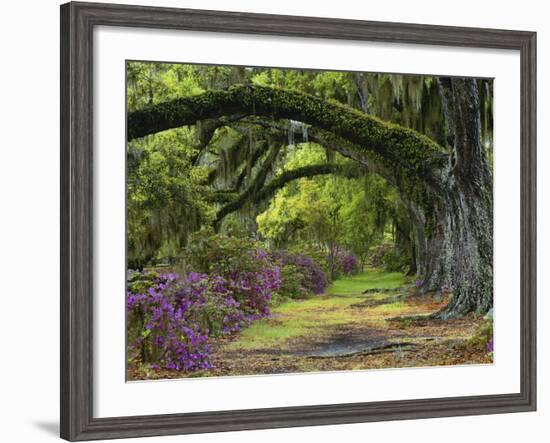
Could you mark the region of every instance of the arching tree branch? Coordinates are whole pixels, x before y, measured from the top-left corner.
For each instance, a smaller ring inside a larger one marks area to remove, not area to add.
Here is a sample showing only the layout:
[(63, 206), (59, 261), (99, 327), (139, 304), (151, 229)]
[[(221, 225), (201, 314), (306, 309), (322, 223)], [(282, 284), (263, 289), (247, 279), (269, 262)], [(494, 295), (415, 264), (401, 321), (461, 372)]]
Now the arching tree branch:
[(327, 101), (299, 92), (250, 85), (246, 86), (237, 85), (223, 91), (209, 91), (197, 96), (182, 98), (158, 104), (128, 114), (128, 140), (177, 127), (193, 124), (198, 121), (228, 115), (242, 114), (261, 115), (278, 119), (291, 119), (300, 121), (330, 132), (368, 150), (375, 152), (383, 158), (425, 178), (448, 164), (448, 152), (429, 138), (415, 131), (383, 121), (347, 106)]
[(266, 185), (260, 189), (261, 190), (254, 195), (254, 201), (258, 202), (270, 198), (277, 190), (282, 188), (287, 183), (300, 178), (312, 177), (320, 175), (334, 174), (349, 178), (357, 178), (360, 174), (360, 168), (354, 164), (335, 164), (327, 163), (325, 164), (309, 165), (284, 172), (272, 180)]
[(224, 201), (229, 202), (219, 210), (216, 219), (217, 224), (227, 215), (242, 208), (248, 202), (253, 202), (258, 203), (266, 200), (273, 196), (277, 190), (281, 189), (286, 184), (296, 179), (321, 175), (334, 174), (350, 178), (359, 176), (360, 172), (358, 165), (352, 164), (335, 164), (328, 163), (324, 164), (308, 165), (284, 172), (265, 185), (261, 185), (255, 180), (241, 195), (234, 192), (221, 191), (212, 195), (211, 199), (220, 203)]
[[(397, 188), (402, 198), (407, 201), (409, 206), (420, 203), (426, 200), (426, 187), (422, 180), (411, 175), (398, 165), (392, 164), (386, 161), (373, 151), (364, 150), (359, 146), (328, 131), (313, 127), (309, 127), (307, 138), (303, 138), (303, 133), (301, 129), (297, 130), (293, 137), (297, 143), (312, 142), (331, 150), (338, 152), (344, 156), (356, 161), (363, 170), (375, 173), (383, 177), (391, 184)], [(277, 181), (268, 184), (264, 195), (262, 190), (265, 185), (265, 175), (252, 178), (253, 182), (244, 191), (240, 191), (246, 172), (245, 168), (238, 177), (237, 186), (232, 189), (222, 190), (212, 194), (208, 199), (212, 202), (226, 204), (227, 208), (223, 208), (216, 223), (220, 222), (226, 215), (239, 209), (250, 201), (260, 201), (269, 198), (277, 187)], [(283, 144), (287, 143), (288, 137), (288, 131), (293, 129), (284, 121), (275, 121), (268, 119), (254, 116), (239, 120), (236, 125), (245, 131), (248, 125), (259, 126), (269, 131), (272, 142)], [(328, 164), (318, 169), (318, 164), (295, 171), (289, 171), (288, 175), (281, 176), (281, 183), (283, 184), (291, 180), (292, 175), (296, 174), (296, 178), (303, 176), (313, 176), (315, 168), (321, 173), (328, 173), (332, 172), (349, 176), (357, 175), (360, 168), (345, 168), (340, 165)], [(256, 151), (261, 156), (267, 149), (267, 142), (265, 147)], [(253, 197), (254, 192), (259, 197)]]

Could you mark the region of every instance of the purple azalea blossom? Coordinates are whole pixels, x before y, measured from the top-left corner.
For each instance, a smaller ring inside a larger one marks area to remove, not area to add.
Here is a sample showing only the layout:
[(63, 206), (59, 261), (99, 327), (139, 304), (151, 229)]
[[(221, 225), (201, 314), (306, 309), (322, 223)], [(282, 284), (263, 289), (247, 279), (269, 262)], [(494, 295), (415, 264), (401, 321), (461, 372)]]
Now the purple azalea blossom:
[(129, 323), (129, 350), (131, 357), (139, 361), (145, 355), (151, 368), (162, 368), (181, 371), (194, 371), (212, 368), (211, 355), (211, 343), (215, 336), (237, 332), (252, 321), (269, 315), (269, 304), (273, 294), (281, 286), (280, 269), (269, 261), (265, 251), (257, 251), (254, 258), (258, 265), (258, 270), (244, 272), (234, 271), (224, 275), (210, 275), (190, 272), (183, 278), (176, 274), (170, 273), (157, 278), (147, 278), (147, 274), (142, 274), (142, 279), (150, 285), (138, 293), (127, 291), (127, 308)]

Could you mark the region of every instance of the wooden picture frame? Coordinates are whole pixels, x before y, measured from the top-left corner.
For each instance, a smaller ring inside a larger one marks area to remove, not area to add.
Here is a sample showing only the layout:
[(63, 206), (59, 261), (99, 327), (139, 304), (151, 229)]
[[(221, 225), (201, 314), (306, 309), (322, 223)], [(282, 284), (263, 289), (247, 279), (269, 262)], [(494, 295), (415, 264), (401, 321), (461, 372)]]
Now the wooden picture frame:
[[(304, 426), (529, 411), (536, 410), (536, 34), (531, 32), (318, 18), (87, 3), (69, 3), (61, 6), (61, 307), (61, 437), (70, 441)], [(260, 34), (306, 38), (340, 39), (482, 48), (509, 49), (519, 51), (521, 59), (521, 359), (521, 389), (519, 394), (508, 394), (342, 404), (160, 415), (99, 418), (93, 416), (93, 221), (92, 127), (93, 105), (92, 80), (93, 28), (100, 25), (111, 26)]]

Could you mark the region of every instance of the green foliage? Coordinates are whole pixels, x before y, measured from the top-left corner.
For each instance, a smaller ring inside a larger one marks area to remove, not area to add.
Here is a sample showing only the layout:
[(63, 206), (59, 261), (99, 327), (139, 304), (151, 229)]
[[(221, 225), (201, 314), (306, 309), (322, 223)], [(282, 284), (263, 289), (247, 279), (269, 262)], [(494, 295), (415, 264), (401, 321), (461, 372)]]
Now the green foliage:
[[(364, 264), (368, 253), (371, 247), (382, 240), (385, 229), (397, 215), (397, 208), (400, 203), (394, 190), (382, 179), (371, 173), (356, 179), (350, 179), (337, 176), (321, 176), (298, 179), (288, 184), (275, 195), (268, 209), (257, 217), (258, 231), (271, 244), (277, 247), (294, 247), (300, 245), (306, 255), (311, 255), (314, 249), (317, 255), (325, 255), (317, 259), (330, 279), (339, 278), (339, 273), (337, 257), (345, 249), (352, 251), (360, 260), (360, 269)], [(323, 149), (313, 146), (307, 146), (290, 153), (284, 167), (291, 170), (309, 163), (317, 163), (326, 155)], [(347, 163), (347, 159), (335, 158), (336, 162)]]
[(407, 272), (410, 264), (410, 258), (403, 254), (397, 251), (393, 248), (386, 252), (382, 258), (382, 266), (386, 271), (391, 272)]
[(483, 349), (487, 349), (487, 344), (493, 341), (494, 331), (493, 320), (492, 318), (486, 319), (479, 325), (474, 334), (469, 340), (468, 343), (469, 346), (476, 347)]
[(146, 273), (142, 273), (133, 271), (129, 271), (129, 275), (127, 277), (127, 288), (129, 292), (134, 293), (145, 293), (149, 288), (154, 287), (160, 276), (157, 272), (151, 271)]
[(215, 233), (210, 227), (197, 232), (190, 236), (189, 243), (182, 256), (187, 268), (195, 272), (222, 275), (226, 275), (238, 270), (240, 272), (256, 272), (262, 264), (256, 260), (254, 255), (259, 249), (259, 245), (251, 239), (224, 235)]
[[(207, 204), (204, 183), (209, 168), (196, 164), (199, 147), (195, 129), (183, 127), (128, 142), (127, 150), (127, 212), (128, 264), (130, 268), (141, 268), (148, 262), (165, 257), (174, 257), (186, 243), (188, 235), (211, 221), (214, 209)], [(157, 63), (128, 62), (127, 67), (127, 105), (129, 111), (177, 97), (198, 95), (206, 90), (209, 76), (215, 75), (213, 70), (187, 65), (174, 65)]]
[(195, 167), (191, 164), (195, 150), (189, 146), (189, 131), (182, 129), (160, 134), (141, 142), (132, 142), (128, 144), (127, 165), (128, 262), (130, 267), (141, 267), (152, 258), (166, 256), (174, 256), (180, 248), (186, 244), (187, 236), (202, 225), (208, 223), (213, 214), (206, 201), (202, 183), (206, 175), (206, 169), (202, 167)]
[[(182, 256), (186, 269), (196, 272), (226, 276), (237, 272), (244, 274), (258, 272), (265, 264), (261, 258), (265, 256), (262, 245), (253, 239), (216, 234), (210, 229), (204, 229), (190, 236), (189, 243)], [(326, 280), (320, 268), (310, 257), (285, 251), (274, 251), (266, 258), (270, 263), (280, 269), (280, 278), (281, 282), (274, 294), (274, 302), (277, 303), (289, 299), (303, 299), (309, 297), (317, 292), (321, 294), (326, 284)]]
[(407, 251), (399, 251), (393, 242), (386, 240), (370, 250), (368, 259), (370, 266), (390, 272), (402, 272), (407, 273), (409, 269), (411, 261), (411, 258)]
[(304, 284), (307, 280), (306, 270), (304, 268), (291, 263), (288, 263), (281, 267), (281, 279), (282, 283), (281, 286), (276, 293), (273, 300), (276, 304), (290, 299), (306, 299), (313, 295), (311, 291)]

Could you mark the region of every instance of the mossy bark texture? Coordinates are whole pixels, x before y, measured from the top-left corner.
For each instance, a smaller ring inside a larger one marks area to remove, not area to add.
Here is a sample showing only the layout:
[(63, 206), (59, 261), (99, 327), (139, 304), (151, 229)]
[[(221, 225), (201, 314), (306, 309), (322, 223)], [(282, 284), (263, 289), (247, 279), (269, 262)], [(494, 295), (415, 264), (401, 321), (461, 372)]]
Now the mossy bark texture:
[[(440, 84), (446, 117), (451, 133), (453, 148), (451, 163), (443, 175), (443, 185), (440, 201), (437, 205), (437, 231), (427, 239), (426, 256), (422, 262), (431, 261), (431, 273), (428, 277), (428, 286), (444, 282), (454, 288), (453, 300), (437, 315), (442, 318), (454, 317), (473, 311), (481, 313), (486, 312), (493, 304), (493, 185), (492, 172), (487, 160), (485, 149), (481, 144), (480, 107), (476, 81), (472, 79), (440, 79)], [(432, 249), (440, 252), (433, 255)]]

